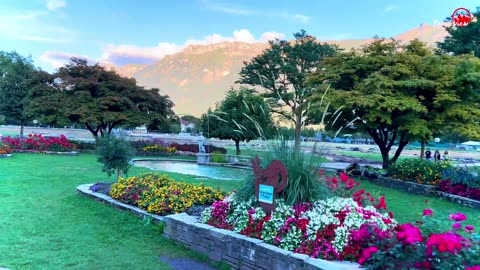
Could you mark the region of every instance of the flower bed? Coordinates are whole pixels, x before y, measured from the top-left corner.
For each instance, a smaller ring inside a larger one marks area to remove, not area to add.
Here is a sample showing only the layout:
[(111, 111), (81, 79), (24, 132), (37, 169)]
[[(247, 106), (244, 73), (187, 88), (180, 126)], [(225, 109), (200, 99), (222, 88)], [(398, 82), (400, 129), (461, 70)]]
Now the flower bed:
[(476, 188), (470, 187), (465, 184), (455, 184), (452, 180), (448, 179), (440, 182), (438, 186), (438, 190), (444, 192), (464, 197), (469, 198), (476, 200), (480, 200), (480, 188)]
[(439, 220), (433, 217), (433, 211), (427, 208), (424, 213), (424, 219), (415, 226), (410, 223), (398, 224), (393, 218), (393, 213), (385, 213), (387, 209), (384, 196), (377, 201), (362, 189), (357, 188), (359, 184), (342, 173), (340, 178), (326, 178), (326, 185), (342, 197), (334, 197), (323, 200), (286, 205), (282, 200), (277, 201), (276, 210), (269, 215), (256, 205), (255, 198), (248, 201), (237, 200), (234, 195), (217, 202), (203, 212), (201, 218), (202, 222), (218, 228), (232, 230), (246, 236), (257, 238), (286, 250), (307, 255), (311, 257), (330, 260), (342, 260), (355, 261), (370, 269), (410, 269), (414, 268), (437, 269), (443, 265), (451, 267), (455, 265), (470, 266), (480, 264), (478, 253), (478, 240), (473, 233), (473, 226), (465, 226), (462, 233), (460, 222), (467, 219), (461, 212), (450, 216), (454, 229), (444, 232), (438, 224)]
[(15, 137), (17, 138), (7, 137), (2, 139), (2, 143), (9, 146), (14, 152), (39, 152), (54, 153), (71, 152), (76, 149), (76, 145), (70, 142), (64, 135), (60, 135), (60, 137), (52, 137), (46, 138), (39, 134), (29, 134), (27, 138), (23, 138)]
[(393, 178), (416, 183), (421, 184), (434, 185), (438, 185), (441, 180), (443, 171), (448, 168), (453, 166), (446, 162), (434, 162), (425, 160), (410, 158), (409, 159), (405, 159), (400, 162), (392, 164), (387, 171), (389, 176)]
[(3, 144), (0, 140), (0, 157), (4, 158), (9, 157), (11, 157), (12, 151), (11, 147), (9, 145), (5, 144)]
[(137, 206), (151, 213), (162, 215), (185, 212), (184, 211), (194, 205), (210, 205), (216, 200), (223, 199), (225, 192), (202, 185), (194, 185), (181, 182), (176, 182), (165, 175), (161, 176), (153, 173), (148, 173), (126, 178), (122, 178), (117, 182), (110, 186), (109, 194), (112, 198), (121, 202)]

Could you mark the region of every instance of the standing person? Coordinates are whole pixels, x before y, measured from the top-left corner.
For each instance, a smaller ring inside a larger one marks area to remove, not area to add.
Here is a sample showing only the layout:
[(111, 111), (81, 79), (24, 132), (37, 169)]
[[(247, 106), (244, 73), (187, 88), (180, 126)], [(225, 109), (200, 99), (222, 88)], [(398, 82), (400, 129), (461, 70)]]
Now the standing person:
[(430, 162), (431, 158), (431, 154), (432, 154), (430, 150), (428, 148), (426, 152), (425, 151), (425, 156), (426, 160), (429, 160)]
[(448, 151), (445, 151), (444, 154), (444, 161), (447, 162), (449, 161), (449, 158)]
[(437, 150), (435, 150), (434, 156), (435, 162), (439, 162), (441, 160), (441, 156), (439, 151)]

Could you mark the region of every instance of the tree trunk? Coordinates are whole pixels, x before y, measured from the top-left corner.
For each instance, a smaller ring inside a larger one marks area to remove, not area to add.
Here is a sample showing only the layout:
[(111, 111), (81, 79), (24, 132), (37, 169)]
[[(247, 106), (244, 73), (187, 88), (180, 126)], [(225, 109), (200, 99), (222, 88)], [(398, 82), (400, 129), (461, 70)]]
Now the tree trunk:
[(240, 155), (241, 153), (240, 149), (239, 142), (238, 140), (233, 140), (235, 141), (236, 151), (236, 155)]
[(302, 120), (302, 115), (300, 111), (300, 113), (296, 112), (295, 131), (294, 137), (295, 139), (294, 149), (295, 153), (299, 153), (300, 149), (301, 138)]
[(117, 183), (119, 181), (121, 174), (121, 170), (119, 169), (117, 169)]
[(20, 122), (20, 137), (23, 138), (24, 136), (24, 124), (25, 124), (23, 120), (21, 121)]
[(86, 128), (91, 132), (95, 139), (96, 141), (98, 137), (98, 133), (99, 127), (98, 127), (95, 129), (92, 128), (94, 127), (91, 127), (89, 123), (84, 123)]
[(425, 152), (425, 147), (426, 143), (425, 140), (422, 140), (421, 145), (420, 159), (422, 159), (423, 161)]
[(387, 147), (380, 147), (379, 146), (382, 157), (382, 169), (386, 169), (388, 168), (390, 164), (389, 155), (389, 151), (390, 149), (385, 148)]

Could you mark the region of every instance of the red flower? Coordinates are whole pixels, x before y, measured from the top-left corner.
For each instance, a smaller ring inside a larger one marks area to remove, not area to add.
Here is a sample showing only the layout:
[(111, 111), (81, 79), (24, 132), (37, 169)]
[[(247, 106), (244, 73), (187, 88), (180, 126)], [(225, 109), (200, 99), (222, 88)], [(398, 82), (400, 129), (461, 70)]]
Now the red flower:
[(424, 209), (423, 214), (423, 216), (433, 216), (433, 211), (430, 209)]
[(423, 242), (424, 240), (419, 229), (419, 228), (416, 227), (409, 223), (407, 224), (403, 224), (399, 226), (398, 227), (396, 235), (397, 239), (402, 242), (409, 245), (412, 244), (419, 242)]
[(443, 234), (431, 234), (426, 244), (427, 248), (426, 247), (426, 252), (428, 256), (432, 256), (433, 250), (434, 246), (440, 252), (449, 252), (453, 254), (461, 250), (462, 246), (461, 241), (464, 239), (460, 235), (456, 234), (447, 233)]
[(466, 220), (466, 215), (462, 213), (459, 212), (455, 214), (451, 214), (449, 217), (449, 220), (456, 220), (454, 221), (458, 222)]
[(465, 231), (469, 232), (473, 232), (474, 228), (472, 225), (468, 225), (466, 226), (465, 227)]
[(389, 217), (393, 219), (394, 217), (393, 212), (389, 211), (391, 212), (388, 212)]
[(454, 223), (452, 226), (453, 229), (459, 229), (463, 226), (459, 223)]
[(372, 253), (374, 253), (378, 252), (378, 248), (375, 246), (371, 246), (367, 248), (362, 250), (361, 256), (358, 261), (359, 265), (360, 263), (361, 265), (371, 257)]

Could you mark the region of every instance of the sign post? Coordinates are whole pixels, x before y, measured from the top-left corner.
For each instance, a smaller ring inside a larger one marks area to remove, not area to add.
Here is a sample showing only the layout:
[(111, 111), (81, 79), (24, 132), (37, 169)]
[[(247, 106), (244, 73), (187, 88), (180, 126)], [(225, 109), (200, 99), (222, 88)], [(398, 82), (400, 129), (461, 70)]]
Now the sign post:
[(269, 215), (275, 210), (275, 195), (281, 192), (285, 187), (287, 183), (287, 170), (284, 164), (279, 160), (273, 160), (266, 168), (262, 168), (260, 160), (258, 155), (251, 161), (253, 169), (255, 180), (255, 194), (258, 201), (259, 206)]

